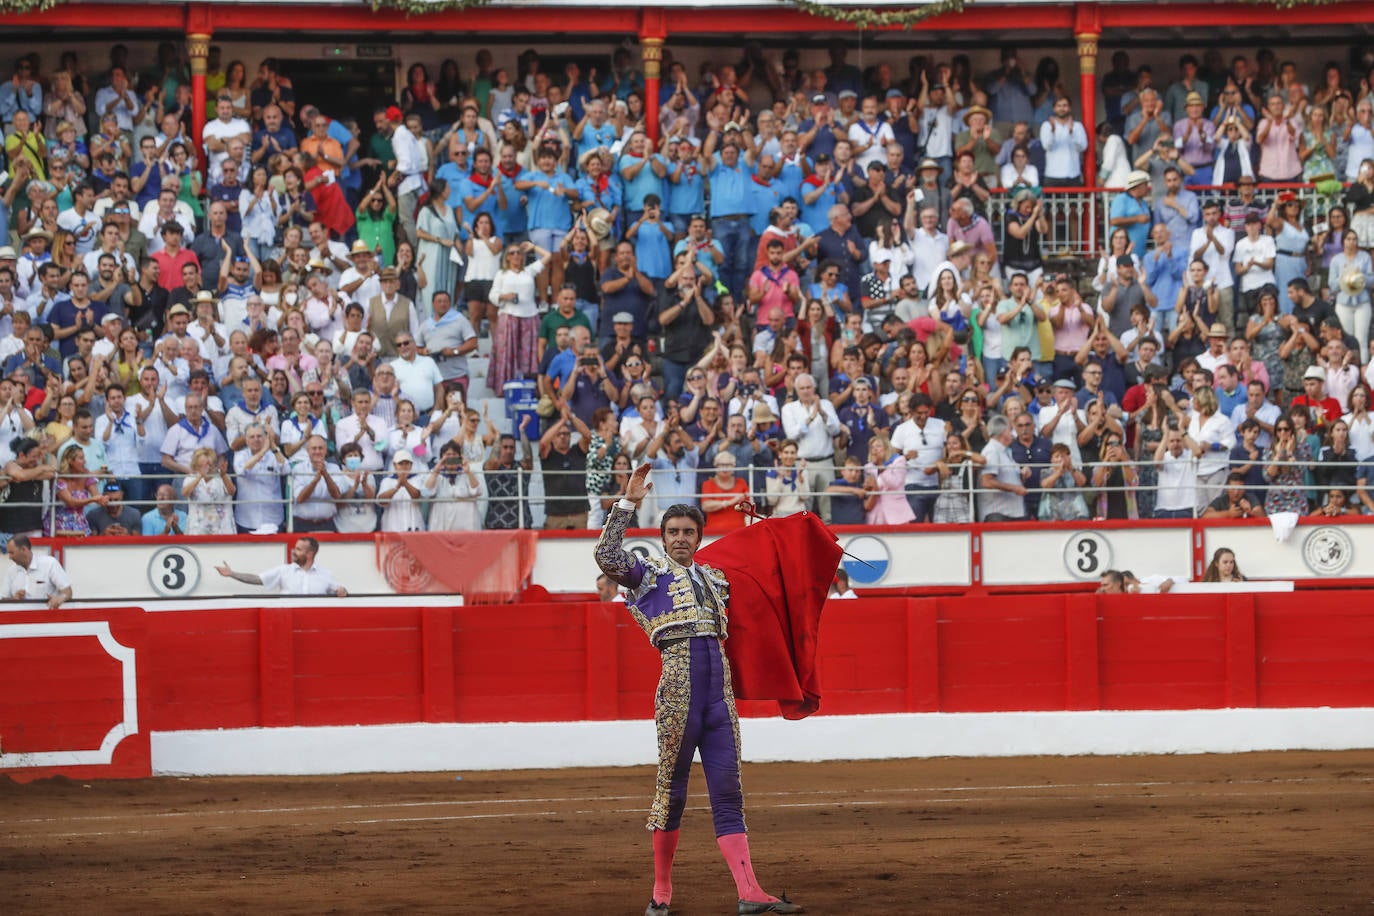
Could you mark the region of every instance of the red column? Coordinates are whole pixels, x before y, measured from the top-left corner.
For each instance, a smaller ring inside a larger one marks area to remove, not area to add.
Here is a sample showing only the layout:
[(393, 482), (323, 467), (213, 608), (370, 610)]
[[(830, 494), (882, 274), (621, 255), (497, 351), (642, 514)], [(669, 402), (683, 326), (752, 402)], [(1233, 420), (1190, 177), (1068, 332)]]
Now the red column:
[(660, 37), (641, 37), (642, 58), (645, 76), (645, 126), (650, 141), (656, 144), (659, 138), (660, 79), (662, 54), (664, 39)]
[[(201, 144), (201, 139), (206, 119), (206, 61), (208, 54), (210, 35), (206, 33), (192, 33), (187, 36), (191, 71), (192, 107), (192, 140), (203, 174), (207, 164), (204, 159)], [(205, 179), (208, 186), (208, 174)]]
[(1075, 34), (1080, 68), (1080, 91), (1082, 119), (1088, 139), (1088, 143), (1083, 170), (1085, 186), (1091, 187), (1096, 184), (1096, 92), (1095, 69), (1098, 47), (1099, 34), (1094, 32)]

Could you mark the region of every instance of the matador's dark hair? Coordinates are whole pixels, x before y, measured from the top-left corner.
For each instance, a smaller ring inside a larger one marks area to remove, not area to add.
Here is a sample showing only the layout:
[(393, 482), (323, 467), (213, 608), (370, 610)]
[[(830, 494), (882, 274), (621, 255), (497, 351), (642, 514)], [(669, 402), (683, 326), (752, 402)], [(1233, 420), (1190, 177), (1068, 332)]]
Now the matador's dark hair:
[(666, 526), (670, 519), (681, 517), (689, 517), (697, 523), (699, 533), (704, 533), (705, 519), (703, 511), (697, 507), (686, 504), (676, 504), (671, 506), (665, 511), (661, 521), (660, 530), (661, 536), (666, 534)]

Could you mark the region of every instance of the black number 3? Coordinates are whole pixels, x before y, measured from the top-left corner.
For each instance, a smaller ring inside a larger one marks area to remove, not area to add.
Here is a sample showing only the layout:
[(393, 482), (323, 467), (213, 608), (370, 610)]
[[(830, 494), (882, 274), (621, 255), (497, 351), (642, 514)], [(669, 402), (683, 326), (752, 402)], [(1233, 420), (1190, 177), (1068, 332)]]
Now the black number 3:
[(170, 553), (164, 556), (162, 564), (165, 573), (161, 579), (163, 586), (171, 591), (177, 591), (186, 586), (187, 578), (184, 572), (185, 564), (185, 556), (175, 553)]
[(1077, 549), (1079, 556), (1075, 563), (1076, 567), (1080, 573), (1089, 574), (1095, 573), (1099, 565), (1097, 541), (1091, 538), (1083, 538), (1077, 542)]

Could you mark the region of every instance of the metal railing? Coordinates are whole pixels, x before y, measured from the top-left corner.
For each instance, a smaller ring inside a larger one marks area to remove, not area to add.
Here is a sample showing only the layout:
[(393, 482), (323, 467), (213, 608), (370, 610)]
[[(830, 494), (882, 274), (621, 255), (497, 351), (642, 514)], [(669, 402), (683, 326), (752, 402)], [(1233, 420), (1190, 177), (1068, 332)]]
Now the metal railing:
[[(1112, 201), (1123, 190), (1094, 187), (1060, 188), (1042, 188), (1038, 189), (1050, 230), (1041, 243), (1041, 258), (1096, 258), (1111, 236), (1110, 209)], [(1266, 208), (1283, 192), (1292, 192), (1303, 204), (1304, 212), (1313, 216), (1337, 202), (1317, 191), (1315, 185), (1303, 183), (1258, 185), (1255, 201)], [(1002, 245), (1005, 216), (1010, 209), (1017, 189), (996, 188), (987, 202), (987, 215), (1000, 251)], [(1237, 193), (1234, 185), (1207, 185), (1188, 188), (1204, 200), (1215, 198), (1227, 200)]]
[[(476, 474), (483, 485), (477, 497), (442, 497), (426, 495), (415, 501), (427, 519), (439, 506), (454, 504), (477, 504), (479, 522), (483, 524), (490, 506), (505, 503), (518, 505), (514, 526), (524, 528), (533, 508), (546, 510), (551, 502), (566, 501), (595, 517), (593, 499), (614, 499), (618, 494), (604, 496), (583, 491), (565, 496), (546, 493), (544, 480), (573, 476), (585, 481), (587, 472), (535, 469), (529, 470), (484, 470)], [(1265, 482), (1245, 485), (1246, 494), (1259, 494), (1261, 504), (1271, 490), (1299, 494), (1320, 507), (1327, 489), (1353, 490), (1356, 495), (1346, 503), (1351, 507), (1374, 514), (1374, 489), (1358, 486), (1323, 487), (1312, 475), (1319, 469), (1353, 471), (1357, 482), (1362, 469), (1374, 469), (1374, 461), (1326, 462), (1270, 461), (1260, 458), (1264, 466), (1300, 467), (1307, 478), (1300, 484)], [(1082, 496), (1087, 509), (1084, 520), (1103, 519), (1094, 509), (1099, 495), (1121, 492), (1136, 495), (1168, 489), (1159, 485), (1073, 486), (1042, 489), (1038, 480), (1056, 465), (1030, 463), (1021, 465), (1035, 481), (1023, 501), (1052, 496), (1056, 498)], [(958, 464), (953, 473), (971, 475), (972, 486), (926, 489), (914, 494), (910, 489), (867, 491), (872, 496), (917, 495), (928, 499), (943, 493), (967, 501), (968, 518), (977, 521), (981, 498), (1007, 492), (982, 486), (983, 469), (975, 465), (968, 473)], [(51, 535), (56, 509), (62, 505), (51, 482), (46, 483), (42, 502), (5, 502), (0, 505), (0, 528), (10, 530), (9, 515), (14, 509), (37, 507), (42, 511), (44, 535)], [(217, 506), (278, 505), (282, 506), (282, 532), (296, 531), (297, 503), (290, 496), (291, 475), (283, 475), (283, 496), (278, 500), (267, 499), (245, 500), (236, 498), (212, 503)], [(738, 468), (735, 477), (746, 482), (745, 495), (767, 510), (776, 497), (761, 485), (762, 476), (777, 467), (751, 466)], [(695, 469), (656, 470), (654, 474), (694, 475), (690, 490), (695, 500), (710, 495), (701, 493), (702, 484), (716, 473), (713, 467), (702, 466)], [(796, 491), (788, 491), (813, 511), (821, 498), (835, 498), (824, 490), (809, 489), (806, 471), (802, 469)], [(177, 483), (186, 475), (132, 475), (121, 480), (137, 479), (173, 483), (178, 495), (171, 504), (180, 512), (199, 504), (182, 498)], [(374, 497), (328, 500), (337, 507), (370, 506), (377, 510), (379, 527), (387, 503)], [(1137, 471), (1155, 464), (1151, 459), (1119, 465), (1104, 462), (1087, 464), (1076, 468), (1090, 478), (1097, 467), (1132, 467)], [(133, 507), (142, 514), (164, 503), (154, 499), (120, 500), (120, 505)], [(489, 484), (493, 479), (507, 481), (500, 489), (513, 488), (514, 495), (492, 496)], [(1224, 492), (1225, 484), (1199, 477), (1194, 486)], [(422, 488), (431, 471), (427, 469), (409, 475)], [(395, 474), (371, 471), (374, 487)], [(1206, 505), (1195, 498), (1194, 518), (1202, 515)], [(837, 465), (835, 483), (844, 483)], [(665, 486), (650, 498), (661, 497)], [(865, 477), (853, 485), (862, 487)], [(1368, 503), (1360, 497), (1367, 492)]]

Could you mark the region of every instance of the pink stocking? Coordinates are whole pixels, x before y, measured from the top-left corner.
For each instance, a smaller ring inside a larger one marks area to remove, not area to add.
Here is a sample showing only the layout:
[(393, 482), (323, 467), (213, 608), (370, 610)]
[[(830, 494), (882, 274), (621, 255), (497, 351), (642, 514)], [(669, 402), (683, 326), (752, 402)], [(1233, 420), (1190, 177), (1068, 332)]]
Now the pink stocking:
[(736, 884), (739, 899), (750, 902), (775, 902), (779, 899), (764, 892), (757, 881), (752, 866), (747, 837), (746, 833), (737, 833), (718, 837), (718, 844), (726, 860)]
[(654, 884), (652, 896), (654, 902), (662, 904), (670, 904), (672, 893), (671, 873), (674, 858), (679, 839), (679, 830), (654, 830), (653, 835), (654, 867)]

